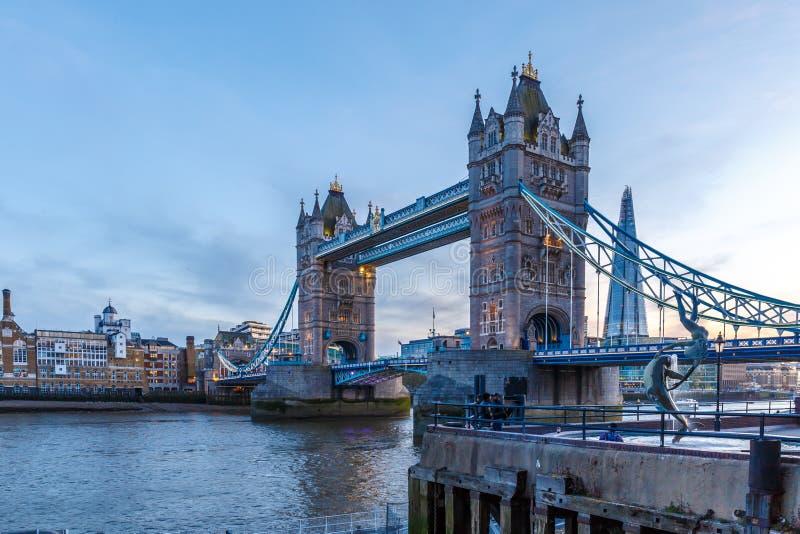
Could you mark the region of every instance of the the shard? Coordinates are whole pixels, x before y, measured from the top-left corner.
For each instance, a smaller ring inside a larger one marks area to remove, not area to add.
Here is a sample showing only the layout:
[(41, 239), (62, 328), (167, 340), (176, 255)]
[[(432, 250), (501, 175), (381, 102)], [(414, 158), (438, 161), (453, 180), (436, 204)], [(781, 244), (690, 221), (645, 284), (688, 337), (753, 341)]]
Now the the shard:
[[(648, 333), (644, 301), (643, 297), (639, 294), (630, 290), (612, 278), (609, 288), (605, 319), (604, 336), (606, 343), (619, 344), (629, 342), (633, 343), (638, 338), (647, 337)], [(622, 196), (619, 221), (618, 225), (623, 232), (617, 234), (619, 241), (638, 256), (638, 246), (632, 238), (636, 238), (636, 229), (631, 188), (627, 185)], [(612, 260), (612, 272), (615, 277), (625, 281), (631, 287), (642, 288), (642, 275), (639, 266), (627, 260), (623, 256), (615, 254)]]

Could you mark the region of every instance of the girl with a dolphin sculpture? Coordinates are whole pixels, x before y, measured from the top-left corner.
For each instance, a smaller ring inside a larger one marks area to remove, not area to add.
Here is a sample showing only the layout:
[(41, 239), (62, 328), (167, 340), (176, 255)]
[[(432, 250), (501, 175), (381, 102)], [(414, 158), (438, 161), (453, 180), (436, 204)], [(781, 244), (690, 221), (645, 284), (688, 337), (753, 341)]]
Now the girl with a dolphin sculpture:
[[(669, 392), (675, 389), (686, 381), (707, 356), (708, 331), (697, 323), (698, 311), (698, 300), (693, 296), (689, 296), (692, 301), (692, 314), (688, 318), (683, 303), (682, 293), (675, 292), (680, 320), (682, 324), (691, 335), (690, 339), (679, 341), (665, 346), (660, 349), (646, 367), (644, 373), (644, 387), (647, 398), (655, 403), (658, 410), (670, 413), (682, 426), (678, 432), (687, 432), (693, 430), (697, 427), (695, 423), (690, 423), (683, 414), (675, 413), (679, 410)], [(691, 368), (683, 375), (672, 369), (673, 357), (662, 353), (680, 347), (685, 347), (684, 356), (693, 362)], [(677, 434), (672, 438), (673, 443), (679, 442), (683, 435)], [(680, 381), (668, 386), (668, 378), (676, 379)]]

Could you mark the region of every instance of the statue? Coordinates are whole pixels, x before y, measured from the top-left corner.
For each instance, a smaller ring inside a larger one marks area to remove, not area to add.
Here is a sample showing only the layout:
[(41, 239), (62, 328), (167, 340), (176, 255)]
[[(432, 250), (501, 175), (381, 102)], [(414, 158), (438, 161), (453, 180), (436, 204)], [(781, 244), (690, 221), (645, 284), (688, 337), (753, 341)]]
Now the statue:
[[(687, 317), (681, 293), (675, 293), (680, 320), (682, 324), (690, 334), (691, 338), (666, 345), (659, 350), (645, 368), (644, 375), (644, 387), (647, 398), (655, 403), (658, 410), (670, 413), (681, 425), (680, 432), (688, 432), (695, 429), (696, 425), (692, 423), (682, 414), (675, 413), (678, 409), (669, 392), (675, 389), (688, 379), (707, 355), (708, 331), (697, 323), (698, 311), (698, 302), (695, 297), (691, 297), (693, 303), (691, 316)], [(684, 355), (692, 360), (692, 366), (684, 376), (676, 370), (672, 369), (673, 360), (671, 356), (662, 353), (678, 347), (686, 347)], [(678, 443), (683, 436), (679, 434), (673, 437), (673, 443)], [(677, 384), (669, 385), (668, 378), (680, 380)]]

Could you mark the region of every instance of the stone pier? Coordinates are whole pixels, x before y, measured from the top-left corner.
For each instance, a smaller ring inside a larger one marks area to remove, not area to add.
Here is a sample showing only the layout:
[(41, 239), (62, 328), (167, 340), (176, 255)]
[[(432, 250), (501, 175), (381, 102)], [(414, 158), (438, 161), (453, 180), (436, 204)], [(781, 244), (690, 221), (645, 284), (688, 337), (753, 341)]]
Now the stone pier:
[(400, 377), (379, 384), (368, 386), (334, 387), (331, 370), (328, 366), (314, 365), (304, 365), (292, 366), (268, 366), (264, 383), (257, 386), (253, 391), (251, 397), (251, 418), (255, 421), (264, 421), (284, 419), (297, 419), (321, 417), (399, 416), (408, 415), (410, 408), (410, 397)]
[(507, 534), (554, 533), (557, 520), (564, 520), (565, 534), (634, 533), (768, 533), (776, 524), (795, 533), (800, 529), (800, 458), (772, 456), (772, 461), (751, 462), (748, 453), (731, 453), (546, 437), (438, 426), (425, 433), (421, 461), (409, 469), (409, 533), (486, 534), (492, 521)]

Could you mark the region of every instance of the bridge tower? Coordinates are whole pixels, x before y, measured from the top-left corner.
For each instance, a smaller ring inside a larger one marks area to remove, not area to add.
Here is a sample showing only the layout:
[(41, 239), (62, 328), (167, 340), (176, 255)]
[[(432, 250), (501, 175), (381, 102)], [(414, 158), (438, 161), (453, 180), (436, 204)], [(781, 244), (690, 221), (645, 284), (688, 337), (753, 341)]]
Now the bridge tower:
[(355, 218), (345, 199), (343, 189), (336, 176), (321, 209), (316, 191), (314, 207), (310, 215), (306, 214), (302, 201), (297, 227), (297, 271), (299, 280), (298, 297), (298, 315), (301, 350), (305, 358), (316, 364), (328, 364), (328, 348), (335, 343), (343, 349), (343, 359), (350, 361), (368, 361), (374, 359), (374, 296), (375, 274), (374, 267), (356, 265), (351, 257), (331, 262), (315, 260), (318, 245), (358, 226)]
[(520, 76), (515, 66), (512, 75), (512, 85), (505, 112), (499, 115), (492, 107), (484, 121), (480, 106), (480, 93), (476, 91), (474, 115), (468, 135), (469, 157), (469, 201), (471, 253), (470, 320), (472, 349), (536, 349), (584, 345), (585, 273), (584, 262), (572, 257), (567, 247), (548, 233), (546, 227), (519, 195), (519, 180), (570, 219), (585, 228), (587, 220), (583, 205), (588, 196), (589, 154), (589, 137), (582, 113), (583, 100), (579, 96), (577, 116), (571, 139), (561, 133), (559, 119), (547, 103), (530, 54)]

